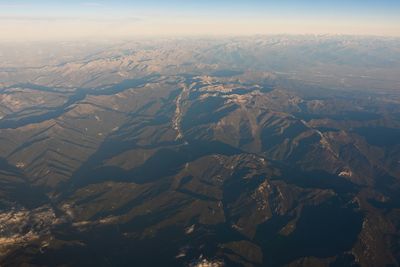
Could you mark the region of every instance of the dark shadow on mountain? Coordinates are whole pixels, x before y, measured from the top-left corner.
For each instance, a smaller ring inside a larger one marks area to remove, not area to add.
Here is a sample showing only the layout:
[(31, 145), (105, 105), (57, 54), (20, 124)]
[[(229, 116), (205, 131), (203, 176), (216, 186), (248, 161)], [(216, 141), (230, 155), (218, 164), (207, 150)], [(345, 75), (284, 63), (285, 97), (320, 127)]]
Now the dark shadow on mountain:
[(280, 234), (279, 231), (288, 221), (288, 219), (281, 219), (269, 220), (265, 223), (259, 226), (256, 236), (259, 243), (262, 247), (266, 266), (282, 266), (292, 261), (302, 257), (317, 257), (324, 258), (336, 255), (350, 249), (356, 240), (362, 226), (363, 215), (352, 207), (345, 206), (338, 198), (334, 197), (327, 201), (317, 205), (304, 207), (300, 217), (296, 223), (295, 230), (291, 233), (287, 235)]
[[(38, 123), (61, 116), (63, 114), (69, 109), (71, 105), (76, 103), (86, 98), (87, 95), (113, 95), (131, 88), (139, 87), (145, 84), (155, 77), (158, 77), (158, 75), (152, 75), (137, 79), (131, 79), (123, 81), (120, 83), (105, 88), (101, 87), (92, 89), (85, 89), (81, 88), (76, 90), (73, 95), (69, 97), (67, 101), (62, 105), (58, 107), (54, 108), (50, 108), (49, 111), (43, 114), (29, 116), (27, 117), (10, 119), (9, 120), (7, 116), (0, 121), (0, 129), (11, 128), (13, 129), (27, 125), (27, 124)], [(34, 87), (34, 84), (29, 86)]]
[(102, 153), (106, 155), (110, 155), (108, 150), (103, 147), (99, 149), (94, 156), (75, 173), (71, 179), (71, 184), (73, 188), (78, 187), (82, 187), (89, 184), (107, 181), (128, 181), (141, 184), (146, 183), (150, 183), (160, 179), (166, 177), (176, 174), (186, 162), (190, 162), (203, 156), (211, 154), (232, 155), (241, 153), (241, 150), (235, 148), (221, 142), (215, 141), (189, 141), (189, 144), (168, 148), (161, 148), (152, 156), (148, 159), (140, 166), (130, 170), (125, 170), (118, 167), (102, 166), (102, 159), (107, 158)]
[[(16, 203), (30, 209), (35, 208), (41, 205), (48, 203), (48, 198), (45, 194), (46, 192), (45, 188), (32, 186), (24, 179), (26, 179), (20, 169), (14, 166), (9, 164), (4, 158), (0, 158), (0, 210), (3, 209), (10, 208), (7, 203), (14, 203), (13, 205), (14, 207)], [(10, 179), (6, 177), (12, 177)]]
[(357, 192), (360, 189), (358, 185), (356, 185), (345, 178), (340, 176), (334, 175), (322, 170), (318, 170), (306, 171), (299, 168), (280, 163), (276, 163), (280, 168), (282, 175), (278, 177), (273, 177), (273, 179), (282, 180), (288, 183), (304, 188), (308, 188), (329, 189), (333, 190), (337, 193), (344, 194), (348, 194)]
[(189, 107), (182, 120), (182, 128), (184, 131), (192, 127), (210, 123), (216, 122), (238, 108), (239, 106), (236, 104), (225, 104), (225, 99), (218, 97), (209, 97), (205, 99), (194, 103)]
[(211, 73), (211, 76), (220, 77), (229, 77), (236, 76), (240, 75), (244, 73), (243, 71), (231, 70), (226, 69), (224, 70), (218, 70)]
[(400, 129), (396, 128), (380, 127), (362, 127), (354, 129), (354, 132), (364, 137), (368, 143), (375, 146), (386, 147), (392, 147), (390, 146), (400, 145)]

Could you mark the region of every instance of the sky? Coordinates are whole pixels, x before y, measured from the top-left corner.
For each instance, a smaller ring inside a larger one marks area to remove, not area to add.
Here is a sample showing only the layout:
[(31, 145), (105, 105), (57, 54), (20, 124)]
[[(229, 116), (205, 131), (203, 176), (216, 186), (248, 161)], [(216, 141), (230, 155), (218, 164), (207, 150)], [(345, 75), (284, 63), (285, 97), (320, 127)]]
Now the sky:
[(228, 35), (283, 34), (344, 34), (394, 36), (400, 36), (400, 0), (243, 0), (144, 0), (140, 1), (134, 0), (129, 1), (125, 0), (17, 0), (11, 1), (0, 0), (0, 40), (24, 40), (99, 38), (114, 38), (142, 36), (161, 36), (209, 35), (213, 36)]

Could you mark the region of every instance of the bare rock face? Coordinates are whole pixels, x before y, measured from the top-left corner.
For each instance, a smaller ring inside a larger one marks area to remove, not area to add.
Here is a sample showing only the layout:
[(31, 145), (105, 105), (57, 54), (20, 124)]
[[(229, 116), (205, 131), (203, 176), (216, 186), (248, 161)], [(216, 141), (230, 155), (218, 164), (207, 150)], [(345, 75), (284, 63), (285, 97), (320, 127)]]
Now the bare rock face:
[[(0, 118), (0, 266), (223, 266), (382, 266), (399, 264), (400, 119), (399, 71), (398, 41), (347, 37), (319, 37), (315, 39), (276, 37), (235, 38), (227, 40), (173, 40), (130, 42), (82, 57), (77, 51), (74, 58), (62, 63), (49, 59), (38, 67), (16, 65), (10, 70), (10, 60), (0, 63)], [(383, 41), (390, 59), (377, 52)], [(38, 64), (34, 57), (25, 64)], [(374, 80), (360, 77), (367, 72)], [(351, 70), (351, 80), (343, 70)], [(389, 61), (392, 68), (384, 72)]]

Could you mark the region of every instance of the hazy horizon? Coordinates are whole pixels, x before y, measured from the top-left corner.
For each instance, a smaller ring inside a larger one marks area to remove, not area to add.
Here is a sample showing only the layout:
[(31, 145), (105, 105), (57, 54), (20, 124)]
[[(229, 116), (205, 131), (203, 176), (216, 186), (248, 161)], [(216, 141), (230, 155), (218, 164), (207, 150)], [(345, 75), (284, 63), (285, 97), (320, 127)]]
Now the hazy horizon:
[(99, 266), (254, 267), (345, 267), (400, 266), (400, 0), (150, 0), (22, 0), (0, 1), (0, 266), (55, 266), (76, 267)]
[(143, 2), (135, 1), (80, 1), (76, 0), (65, 3), (61, 1), (48, 1), (44, 0), (34, 1), (22, 0), (18, 1), (0, 1), (0, 40), (61, 40), (85, 38), (128, 38), (140, 36), (191, 36), (202, 35), (215, 36), (224, 35), (232, 36), (264, 34), (319, 34), (370, 35), (400, 37), (400, 2), (387, 0), (383, 1), (313, 1), (309, 0), (295, 1), (291, 0), (281, 1), (261, 1), (257, 0), (243, 1), (186, 1), (178, 0), (165, 2), (157, 0)]

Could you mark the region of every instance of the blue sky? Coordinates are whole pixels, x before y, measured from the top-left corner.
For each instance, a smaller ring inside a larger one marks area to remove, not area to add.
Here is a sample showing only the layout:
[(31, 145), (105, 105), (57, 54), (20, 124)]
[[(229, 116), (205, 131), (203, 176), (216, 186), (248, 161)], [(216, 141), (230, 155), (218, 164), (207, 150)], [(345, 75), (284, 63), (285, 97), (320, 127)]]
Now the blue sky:
[[(50, 34), (58, 30), (54, 27), (69, 28), (71, 34), (74, 26), (77, 35), (80, 31), (76, 27), (76, 20), (80, 19), (80, 24), (88, 33), (101, 28), (105, 31), (116, 26), (121, 26), (120, 32), (127, 31), (132, 34), (155, 33), (163, 32), (173, 34), (197, 33), (206, 34), (238, 34), (247, 32), (252, 33), (312, 33), (391, 35), (400, 35), (400, 0), (294, 0), (203, 0), (199, 1), (191, 0), (146, 0), (138, 1), (116, 0), (112, 1), (102, 0), (62, 0), (18, 0), (10, 1), (0, 0), (0, 18), (3, 24), (0, 28), (15, 35), (17, 30), (23, 31), (24, 22), (29, 28), (29, 32), (24, 33), (33, 35), (37, 29)], [(58, 25), (39, 23), (41, 21), (58, 21)], [(164, 25), (168, 25), (168, 29), (160, 29)], [(103, 24), (95, 25), (96, 19)], [(20, 28), (11, 29), (12, 25)], [(35, 35), (41, 35), (39, 30)], [(193, 25), (190, 32), (189, 25)], [(105, 25), (106, 20), (109, 24)]]
[(170, 13), (188, 12), (192, 14), (213, 13), (213, 11), (227, 11), (234, 12), (230, 15), (240, 15), (246, 12), (254, 12), (258, 13), (267, 12), (277, 15), (281, 13), (296, 13), (300, 15), (324, 14), (339, 15), (345, 14), (359, 16), (368, 16), (381, 15), (383, 20), (387, 15), (396, 16), (400, 16), (400, 0), (394, 0), (317, 0), (225, 0), (144, 0), (140, 1), (114, 0), (95, 0), (91, 1), (73, 0), (18, 0), (10, 1), (0, 0), (1, 14), (10, 13), (17, 13), (39, 15), (54, 13), (77, 13), (86, 12), (90, 13), (97, 9), (106, 9), (109, 11), (118, 12), (153, 11)]

